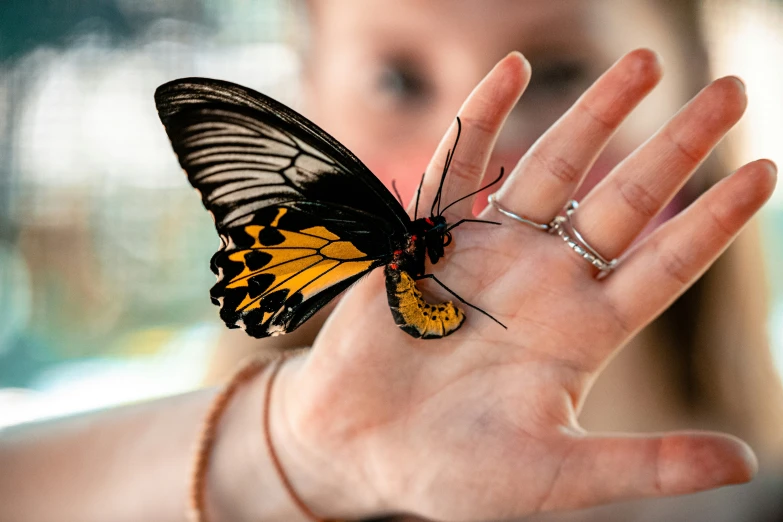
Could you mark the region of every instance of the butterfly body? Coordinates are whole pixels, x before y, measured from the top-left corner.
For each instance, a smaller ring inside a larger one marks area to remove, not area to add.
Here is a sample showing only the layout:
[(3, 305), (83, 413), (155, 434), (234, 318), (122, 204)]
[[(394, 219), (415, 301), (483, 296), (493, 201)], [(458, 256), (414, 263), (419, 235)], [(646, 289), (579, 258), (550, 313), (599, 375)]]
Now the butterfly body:
[(411, 224), (411, 233), (405, 235), (406, 243), (393, 252), (393, 259), (385, 267), (386, 287), (389, 305), (396, 324), (405, 332), (415, 337), (427, 339), (444, 337), (457, 330), (464, 323), (465, 314), (450, 302), (431, 304), (425, 300), (415, 284), (416, 279), (425, 275), (425, 255), (434, 265), (444, 255), (444, 247), (451, 243), (451, 236), (448, 230), (448, 224), (443, 216), (415, 219)]
[(411, 219), (393, 195), (350, 151), (306, 118), (264, 95), (232, 83), (200, 78), (175, 80), (158, 88), (155, 97), (159, 114), (188, 180), (200, 193), (205, 207), (212, 214), (222, 244), (210, 262), (217, 281), (209, 293), (229, 328), (243, 327), (250, 336), (265, 337), (293, 331), (340, 293), (375, 268), (385, 266), (387, 292), (394, 321), (406, 332), (421, 338), (440, 338), (458, 329), (465, 315), (451, 303), (428, 305), (414, 283), (431, 275), (425, 274), (425, 258), (436, 264), (451, 241), (450, 227), (443, 216), (432, 211), (430, 217)]

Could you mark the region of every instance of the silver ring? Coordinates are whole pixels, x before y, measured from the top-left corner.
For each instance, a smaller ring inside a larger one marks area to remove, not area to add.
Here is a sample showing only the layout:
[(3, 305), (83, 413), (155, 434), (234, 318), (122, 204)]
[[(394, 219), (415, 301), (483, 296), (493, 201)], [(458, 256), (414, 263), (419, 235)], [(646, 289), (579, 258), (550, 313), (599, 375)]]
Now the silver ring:
[(616, 267), (618, 260), (616, 259), (608, 260), (595, 250), (574, 227), (570, 217), (578, 207), (578, 202), (572, 199), (565, 208), (565, 215), (556, 217), (549, 225), (550, 233), (556, 233), (564, 240), (569, 247), (595, 267), (600, 270), (598, 278), (603, 278)]
[(503, 214), (517, 221), (543, 231), (551, 231), (554, 221), (551, 223), (538, 223), (518, 215), (506, 209), (497, 202), (496, 194), (494, 193), (487, 198), (490, 205)]

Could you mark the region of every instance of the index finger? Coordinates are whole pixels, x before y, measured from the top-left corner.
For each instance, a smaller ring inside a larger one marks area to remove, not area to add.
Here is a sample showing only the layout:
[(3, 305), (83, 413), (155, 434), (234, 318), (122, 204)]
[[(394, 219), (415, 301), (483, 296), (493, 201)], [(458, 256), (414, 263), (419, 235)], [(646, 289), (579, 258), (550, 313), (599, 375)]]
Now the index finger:
[[(465, 101), (458, 114), (462, 124), (458, 146), (454, 149), (458, 126), (456, 121), (452, 124), (436, 150), (425, 174), (419, 202), (419, 216), (426, 215), (439, 189), (447, 155), (453, 150), (454, 156), (450, 164), (441, 197), (441, 208), (476, 190), (480, 183), (499, 133), (506, 119), (526, 87), (530, 77), (530, 65), (520, 52), (512, 52), (500, 61), (477, 86)], [(471, 217), (474, 197), (469, 197), (451, 207), (446, 214), (449, 223), (461, 218)]]

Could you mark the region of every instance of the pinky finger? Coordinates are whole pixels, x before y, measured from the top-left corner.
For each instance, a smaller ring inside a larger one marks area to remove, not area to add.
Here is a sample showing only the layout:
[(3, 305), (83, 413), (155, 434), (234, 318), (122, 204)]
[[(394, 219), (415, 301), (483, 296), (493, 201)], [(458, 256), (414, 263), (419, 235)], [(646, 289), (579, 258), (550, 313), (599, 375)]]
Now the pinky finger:
[(629, 334), (638, 330), (651, 321), (691, 285), (716, 259), (727, 247), (743, 227), (771, 195), (775, 185), (777, 169), (771, 161), (760, 160), (746, 165), (710, 189), (689, 207), (658, 229), (628, 254), (616, 271), (606, 282), (607, 295), (625, 329)]

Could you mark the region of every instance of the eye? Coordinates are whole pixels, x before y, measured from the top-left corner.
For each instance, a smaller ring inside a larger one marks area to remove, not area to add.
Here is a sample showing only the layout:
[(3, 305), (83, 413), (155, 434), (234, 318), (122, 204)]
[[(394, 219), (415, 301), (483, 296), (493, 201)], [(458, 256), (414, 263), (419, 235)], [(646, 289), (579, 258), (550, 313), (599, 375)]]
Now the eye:
[(429, 80), (419, 69), (416, 65), (407, 60), (393, 61), (383, 64), (376, 75), (374, 86), (376, 92), (389, 102), (402, 105), (411, 104), (419, 104), (427, 101), (432, 91)]
[(533, 74), (525, 96), (531, 94), (552, 97), (563, 97), (580, 91), (589, 80), (586, 65), (576, 60), (546, 60), (533, 65)]

